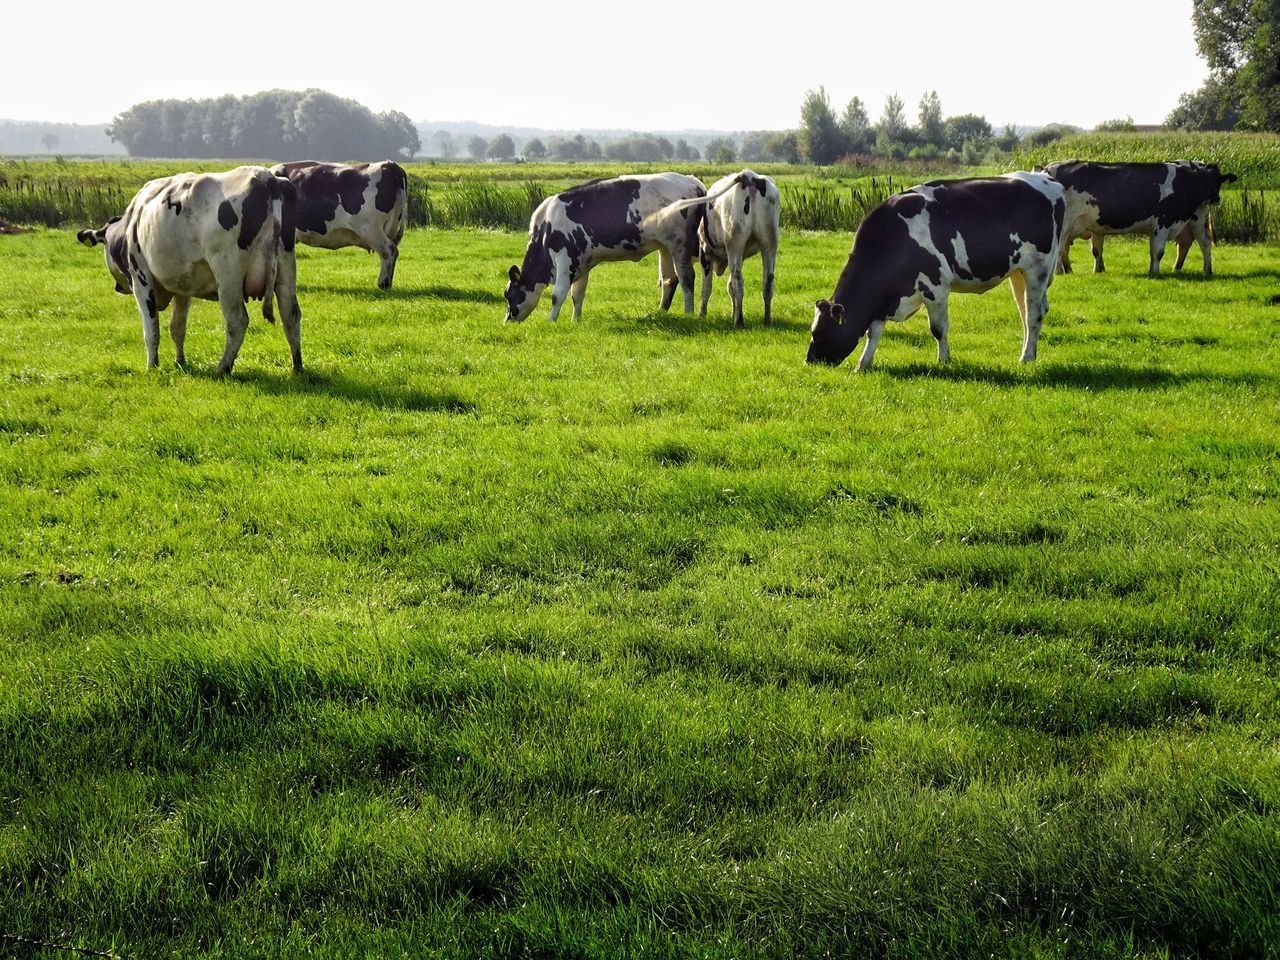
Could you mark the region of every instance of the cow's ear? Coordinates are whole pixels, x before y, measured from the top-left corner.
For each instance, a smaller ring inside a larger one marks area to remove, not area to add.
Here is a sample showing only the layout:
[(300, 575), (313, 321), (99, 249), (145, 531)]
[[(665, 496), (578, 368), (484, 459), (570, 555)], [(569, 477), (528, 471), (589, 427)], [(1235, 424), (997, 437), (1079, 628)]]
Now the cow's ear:
[(509, 280), (514, 283), (519, 283), (521, 276), (520, 270), (518, 266), (514, 265), (509, 269), (508, 274)]
[(1223, 183), (1233, 183), (1238, 181), (1238, 176), (1234, 174), (1228, 174), (1223, 177)]
[(102, 241), (97, 230), (86, 229), (77, 232), (77, 240), (81, 243), (88, 246), (93, 246)]
[(843, 323), (844, 309), (843, 305), (838, 303), (832, 302), (831, 305), (831, 313), (834, 320), (839, 324)]

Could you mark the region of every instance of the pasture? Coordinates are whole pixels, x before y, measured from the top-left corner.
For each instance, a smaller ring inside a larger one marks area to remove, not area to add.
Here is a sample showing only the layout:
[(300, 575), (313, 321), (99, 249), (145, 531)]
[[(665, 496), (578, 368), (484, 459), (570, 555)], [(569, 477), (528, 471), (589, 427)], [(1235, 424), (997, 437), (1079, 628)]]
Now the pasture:
[(215, 304), (192, 307), (185, 371), (175, 369), (163, 319), (159, 370), (147, 374), (134, 302), (113, 292), (100, 255), (58, 229), (0, 238), (0, 938), (0, 953), (60, 956), (12, 937), (141, 956), (746, 957), (1280, 957), (1280, 562), (1280, 247), (1220, 245), (1211, 282), (1197, 273), (1145, 279), (1146, 243), (1111, 241), (1107, 275), (1079, 271), (1054, 282), (1037, 364), (1019, 367), (1020, 326), (1007, 288), (951, 300), (952, 365), (938, 368), (924, 316), (887, 330), (872, 374), (803, 365), (814, 298), (829, 295), (850, 248), (849, 234), (784, 233), (772, 330), (759, 326), (759, 259), (747, 262), (746, 330), (733, 331), (722, 279), (706, 319), (657, 313), (656, 260), (595, 270), (582, 319), (503, 325), (502, 282), (524, 248), (521, 232), (417, 229), (405, 237), (394, 291), (375, 291), (376, 257), (299, 248), (305, 376), (291, 377), (283, 334), (255, 317), (230, 380), (212, 376), (223, 338)]

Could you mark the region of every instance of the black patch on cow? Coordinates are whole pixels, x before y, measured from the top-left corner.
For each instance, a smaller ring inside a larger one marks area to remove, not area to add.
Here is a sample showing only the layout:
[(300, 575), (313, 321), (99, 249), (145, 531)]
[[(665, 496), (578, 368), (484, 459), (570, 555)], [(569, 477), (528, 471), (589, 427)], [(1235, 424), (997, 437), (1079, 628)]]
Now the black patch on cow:
[(173, 199), (175, 192), (171, 186), (166, 192), (164, 198), (165, 204), (167, 209), (173, 209), (176, 216), (180, 216), (182, 209), (182, 201)]
[[(119, 222), (119, 217), (109, 222), (105, 230), (105, 240), (109, 256), (121, 275), (129, 274), (127, 232), (122, 226), (111, 230), (112, 225)], [(129, 292), (124, 289), (119, 292)], [(119, 291), (119, 283), (116, 287)]]
[(237, 244), (240, 249), (247, 250), (261, 231), (269, 216), (271, 200), (280, 197), (278, 178), (260, 179), (256, 176), (250, 179), (248, 190), (241, 207), (241, 221)]
[[(1123, 231), (1154, 217), (1159, 227), (1164, 228), (1192, 219), (1203, 206), (1220, 202), (1220, 189), (1224, 179), (1216, 165), (1180, 163), (1098, 163), (1082, 161), (1067, 161), (1050, 165), (1045, 170), (1067, 188), (1091, 195), (1098, 206), (1097, 220), (1100, 226), (1117, 231)], [(1161, 189), (1168, 179), (1170, 168), (1174, 170), (1170, 195), (1161, 199)]]
[(221, 227), (226, 230), (230, 230), (235, 226), (239, 219), (230, 201), (224, 200), (218, 205), (218, 221)]
[[(326, 234), (340, 204), (349, 215), (356, 215), (364, 204), (364, 191), (369, 187), (368, 165), (350, 166), (309, 161), (277, 165), (272, 171), (293, 183), (298, 193), (297, 228), (307, 233)], [(395, 165), (403, 179), (403, 170)]]
[(405, 192), (407, 185), (407, 177), (405, 171), (396, 163), (388, 161), (383, 164), (381, 174), (375, 194), (375, 207), (379, 212), (388, 213), (396, 206), (398, 198)]
[(621, 248), (628, 242), (638, 246), (643, 242), (640, 226), (642, 218), (631, 207), (638, 200), (641, 190), (641, 182), (631, 177), (594, 180), (559, 194), (558, 198), (564, 206), (568, 219), (580, 226), (592, 246)]
[(154, 290), (149, 290), (147, 295), (146, 306), (149, 317), (154, 320), (158, 317), (157, 301)]
[(748, 193), (744, 200), (744, 216), (750, 213), (751, 202), (750, 201), (750, 194)]

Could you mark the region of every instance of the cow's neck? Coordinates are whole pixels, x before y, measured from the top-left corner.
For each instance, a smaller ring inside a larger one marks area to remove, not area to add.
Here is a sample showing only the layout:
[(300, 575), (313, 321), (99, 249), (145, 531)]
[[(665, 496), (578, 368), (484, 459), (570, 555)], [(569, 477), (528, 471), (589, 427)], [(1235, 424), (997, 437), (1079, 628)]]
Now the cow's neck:
[(873, 319), (870, 312), (874, 308), (875, 298), (869, 287), (873, 280), (851, 255), (838, 281), (830, 300), (843, 308), (844, 314), (840, 329), (842, 338), (848, 340), (850, 349), (868, 330)]

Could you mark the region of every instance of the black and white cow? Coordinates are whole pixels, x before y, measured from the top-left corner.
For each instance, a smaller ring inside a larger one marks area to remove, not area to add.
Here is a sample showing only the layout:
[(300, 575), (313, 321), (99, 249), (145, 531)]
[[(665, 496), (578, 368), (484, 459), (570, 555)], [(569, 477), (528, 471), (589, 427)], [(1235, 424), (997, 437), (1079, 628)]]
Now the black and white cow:
[(1022, 362), (1034, 361), (1041, 326), (1048, 307), (1047, 293), (1058, 262), (1066, 212), (1065, 189), (1046, 174), (1018, 172), (1001, 177), (931, 182), (892, 196), (870, 212), (857, 230), (852, 251), (830, 299), (817, 301), (807, 361), (839, 364), (851, 353), (864, 333), (869, 337), (856, 369), (869, 370), (886, 322), (906, 320), (924, 306), (937, 344), (939, 362), (948, 361), (948, 296), (952, 291), (982, 293), (1009, 278), (1024, 328)]
[(672, 206), (674, 210), (705, 202), (708, 209), (698, 229), (701, 263), (703, 274), (700, 315), (705, 317), (711, 293), (711, 273), (720, 276), (729, 271), (728, 287), (732, 301), (735, 326), (744, 326), (742, 305), (745, 289), (742, 274), (743, 260), (759, 253), (762, 259), (763, 276), (764, 324), (771, 325), (771, 310), (780, 227), (780, 193), (772, 180), (747, 169), (723, 178), (710, 187), (705, 197), (682, 201)]
[(1166, 163), (1099, 163), (1075, 160), (1049, 164), (1044, 170), (1067, 189), (1068, 226), (1063, 245), (1061, 265), (1064, 272), (1070, 272), (1069, 246), (1076, 238), (1090, 238), (1096, 272), (1104, 272), (1103, 245), (1106, 234), (1147, 234), (1150, 238), (1150, 276), (1157, 276), (1168, 239), (1175, 238), (1180, 252), (1174, 269), (1181, 270), (1192, 240), (1200, 243), (1205, 275), (1212, 275), (1211, 237), (1209, 230), (1209, 209), (1220, 202), (1221, 185), (1237, 181), (1235, 174), (1222, 175), (1217, 165), (1184, 160)]
[(159, 313), (172, 302), (174, 308), (169, 325), (179, 366), (185, 363), (184, 343), (191, 298), (217, 299), (224, 319), (226, 341), (218, 372), (230, 374), (248, 326), (247, 299), (264, 300), (264, 315), (272, 320), (271, 297), (278, 302), (295, 373), (302, 370), (294, 245), (296, 192), (291, 184), (262, 167), (244, 166), (222, 173), (186, 173), (147, 182), (133, 198), (122, 216), (111, 219), (101, 230), (81, 230), (76, 238), (87, 245), (103, 244), (106, 264), (120, 293), (133, 294), (141, 317), (148, 367), (158, 367)]
[(590, 270), (599, 263), (624, 260), (638, 261), (657, 249), (659, 253), (659, 281), (662, 289), (660, 307), (669, 310), (678, 282), (684, 293), (686, 314), (693, 312), (694, 260), (698, 253), (698, 228), (704, 214), (702, 206), (668, 211), (674, 203), (707, 194), (700, 180), (673, 172), (593, 180), (543, 200), (530, 218), (530, 235), (522, 266), (511, 266), (504, 294), (508, 306), (506, 321), (519, 322), (529, 317), (547, 286), (552, 286), (551, 320), (556, 319), (567, 297), (572, 296), (574, 318), (579, 319)]
[(407, 177), (402, 167), (390, 160), (381, 162), (350, 165), (305, 161), (278, 164), (270, 169), (275, 175), (287, 178), (297, 189), (299, 201), (297, 240), (306, 245), (328, 249), (357, 246), (380, 255), (381, 265), (377, 284), (382, 290), (391, 288), (401, 240), (406, 228)]

